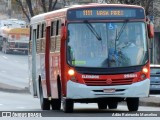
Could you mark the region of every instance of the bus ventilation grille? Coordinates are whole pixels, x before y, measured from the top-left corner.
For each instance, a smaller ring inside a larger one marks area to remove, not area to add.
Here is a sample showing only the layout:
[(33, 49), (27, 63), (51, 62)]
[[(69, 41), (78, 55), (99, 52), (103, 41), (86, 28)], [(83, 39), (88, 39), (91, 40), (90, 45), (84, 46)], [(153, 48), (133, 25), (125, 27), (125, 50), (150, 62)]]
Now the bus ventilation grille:
[(121, 85), (128, 85), (132, 84), (133, 80), (132, 78), (128, 78), (126, 79), (110, 79), (102, 80), (88, 79), (84, 79), (85, 84), (88, 86), (106, 86)]

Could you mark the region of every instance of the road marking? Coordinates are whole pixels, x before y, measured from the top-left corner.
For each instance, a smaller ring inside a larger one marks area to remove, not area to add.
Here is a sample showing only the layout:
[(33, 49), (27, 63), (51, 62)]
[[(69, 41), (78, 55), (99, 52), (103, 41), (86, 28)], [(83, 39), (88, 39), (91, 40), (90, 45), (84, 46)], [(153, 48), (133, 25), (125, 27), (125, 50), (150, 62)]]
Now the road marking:
[(5, 56), (1, 56), (5, 59), (9, 59)]

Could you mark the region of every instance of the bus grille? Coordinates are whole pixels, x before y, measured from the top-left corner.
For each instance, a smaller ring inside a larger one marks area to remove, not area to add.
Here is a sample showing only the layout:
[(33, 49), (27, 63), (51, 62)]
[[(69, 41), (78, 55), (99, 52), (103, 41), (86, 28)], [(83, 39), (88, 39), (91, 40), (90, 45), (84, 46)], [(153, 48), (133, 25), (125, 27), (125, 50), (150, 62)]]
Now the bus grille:
[(128, 78), (126, 79), (111, 79), (113, 80), (110, 79), (106, 80), (108, 79), (103, 80), (91, 79), (84, 79), (85, 84), (88, 86), (111, 86), (115, 85), (113, 86), (118, 85), (128, 85), (132, 84), (133, 80), (133, 78)]

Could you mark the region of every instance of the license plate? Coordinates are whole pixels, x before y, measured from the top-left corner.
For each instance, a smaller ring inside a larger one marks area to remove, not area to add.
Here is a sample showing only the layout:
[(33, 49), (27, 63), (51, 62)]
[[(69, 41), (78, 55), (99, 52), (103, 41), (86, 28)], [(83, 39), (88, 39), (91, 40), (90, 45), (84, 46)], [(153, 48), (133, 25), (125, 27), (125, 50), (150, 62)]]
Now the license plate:
[(160, 85), (151, 85), (152, 88), (160, 88)]
[(115, 91), (115, 89), (104, 89), (103, 92), (108, 93), (114, 93)]

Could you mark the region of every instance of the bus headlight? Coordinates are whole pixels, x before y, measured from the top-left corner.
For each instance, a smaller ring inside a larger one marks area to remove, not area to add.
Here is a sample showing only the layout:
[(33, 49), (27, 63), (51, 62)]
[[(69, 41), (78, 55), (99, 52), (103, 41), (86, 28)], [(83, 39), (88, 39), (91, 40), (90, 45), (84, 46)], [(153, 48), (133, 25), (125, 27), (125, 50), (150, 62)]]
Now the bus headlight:
[(148, 70), (145, 66), (142, 70), (144, 74), (145, 72), (145, 74), (148, 73)]
[(74, 76), (75, 72), (73, 69), (69, 69), (68, 72), (68, 73), (70, 76)]

